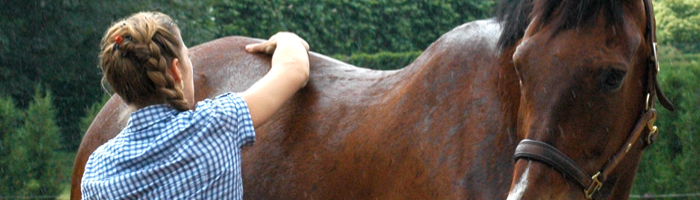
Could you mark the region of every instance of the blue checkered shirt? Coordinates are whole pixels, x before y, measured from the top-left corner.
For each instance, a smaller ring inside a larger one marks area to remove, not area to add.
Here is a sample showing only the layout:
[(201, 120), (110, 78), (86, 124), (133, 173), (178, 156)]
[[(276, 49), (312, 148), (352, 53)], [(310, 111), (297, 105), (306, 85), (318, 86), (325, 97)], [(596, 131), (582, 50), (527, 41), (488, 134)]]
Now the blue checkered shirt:
[(126, 127), (117, 136), (101, 146), (92, 153), (86, 165), (81, 187), (83, 199), (241, 199), (243, 193), (240, 163), (241, 146), (253, 144), (255, 137), (254, 129), (247, 105), (240, 96), (228, 93), (211, 100), (205, 100), (198, 103), (195, 110), (180, 112), (168, 105), (155, 105), (146, 107), (132, 113)]

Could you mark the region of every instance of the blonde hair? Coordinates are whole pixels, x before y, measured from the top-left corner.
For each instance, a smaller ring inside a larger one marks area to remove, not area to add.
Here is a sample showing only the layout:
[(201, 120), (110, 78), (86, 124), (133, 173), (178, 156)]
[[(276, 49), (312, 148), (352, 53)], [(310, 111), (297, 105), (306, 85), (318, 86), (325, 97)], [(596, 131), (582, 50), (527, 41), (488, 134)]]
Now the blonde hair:
[(174, 58), (182, 59), (181, 50), (183, 46), (178, 27), (169, 16), (158, 12), (141, 12), (116, 22), (108, 29), (101, 42), (100, 65), (104, 75), (102, 79), (103, 87), (107, 81), (113, 92), (118, 93), (124, 102), (137, 108), (145, 107), (150, 105), (166, 103), (180, 111), (189, 110), (189, 104), (185, 98), (181, 88), (176, 87), (176, 82), (170, 73), (166, 73)]

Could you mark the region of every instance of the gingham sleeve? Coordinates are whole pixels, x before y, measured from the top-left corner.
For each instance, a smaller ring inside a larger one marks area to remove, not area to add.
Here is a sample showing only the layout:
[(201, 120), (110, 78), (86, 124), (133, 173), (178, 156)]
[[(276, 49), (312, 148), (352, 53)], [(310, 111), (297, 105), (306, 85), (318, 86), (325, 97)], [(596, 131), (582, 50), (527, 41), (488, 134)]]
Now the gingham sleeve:
[(249, 109), (244, 99), (237, 94), (233, 93), (227, 93), (216, 97), (215, 99), (210, 102), (215, 114), (217, 122), (221, 123), (220, 126), (225, 133), (226, 134), (230, 134), (240, 146), (252, 145), (255, 140), (255, 134), (252, 120)]

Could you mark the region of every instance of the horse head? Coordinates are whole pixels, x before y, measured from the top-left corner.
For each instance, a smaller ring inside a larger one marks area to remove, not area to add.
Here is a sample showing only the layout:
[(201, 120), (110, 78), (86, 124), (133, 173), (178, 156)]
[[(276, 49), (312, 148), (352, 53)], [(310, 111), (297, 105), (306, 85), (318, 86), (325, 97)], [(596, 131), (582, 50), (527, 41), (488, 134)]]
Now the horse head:
[[(656, 78), (657, 71), (653, 13), (650, 0), (590, 0), (582, 1), (526, 0), (513, 7), (526, 14), (519, 21), (513, 16), (505, 23), (522, 23), (523, 28), (517, 41), (511, 41), (513, 64), (520, 80), (520, 100), (517, 121), (518, 127), (517, 134), (522, 140), (514, 152), (515, 166), (508, 199), (626, 199), (629, 195), (642, 151), (655, 137), (656, 129), (653, 125), (656, 116), (654, 101), (657, 94), (663, 105), (672, 110), (672, 106), (658, 89)], [(507, 46), (508, 42), (502, 39), (501, 44)]]

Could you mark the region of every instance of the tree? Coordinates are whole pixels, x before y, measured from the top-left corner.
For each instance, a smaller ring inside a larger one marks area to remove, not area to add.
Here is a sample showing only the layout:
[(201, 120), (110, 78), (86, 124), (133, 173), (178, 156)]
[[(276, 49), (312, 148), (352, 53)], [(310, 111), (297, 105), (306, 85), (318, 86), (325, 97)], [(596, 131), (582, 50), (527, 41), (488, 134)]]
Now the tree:
[(100, 86), (100, 70), (98, 66), (99, 43), (104, 33), (112, 22), (139, 11), (156, 10), (171, 15), (177, 22), (182, 30), (183, 37), (187, 45), (193, 45), (213, 39), (215, 30), (210, 16), (212, 0), (194, 1), (195, 0), (177, 1), (156, 0), (150, 1), (119, 1), (115, 0), (87, 1), (41, 0), (34, 1), (12, 0), (2, 0), (0, 11), (0, 95), (11, 96), (19, 108), (27, 108), (34, 92), (33, 85), (46, 85), (48, 89), (55, 92), (54, 104), (58, 113), (57, 124), (62, 128), (61, 143), (64, 150), (76, 150), (83, 134), (79, 130), (79, 118), (84, 115), (85, 107), (97, 101), (103, 93)]
[(36, 87), (33, 99), (26, 111), (18, 110), (10, 97), (0, 97), (0, 120), (0, 127), (2, 131), (0, 135), (0, 183), (0, 196), (25, 196), (30, 195), (53, 196), (60, 194), (60, 176), (61, 166), (56, 156), (56, 150), (60, 149), (59, 138), (60, 134), (59, 129), (55, 122), (56, 112), (53, 106), (51, 92), (46, 92), (43, 96), (41, 87)]
[(696, 0), (654, 0), (654, 5), (658, 31), (657, 30), (658, 39), (661, 44), (668, 44), (687, 52), (700, 52), (700, 23), (700, 3)]
[(22, 144), (29, 139), (25, 131), (21, 130), (15, 129), (14, 133), (5, 136), (5, 145), (9, 151), (9, 154), (5, 155), (6, 161), (12, 161), (12, 163), (7, 163), (6, 168), (7, 170), (3, 172), (3, 176), (6, 177), (6, 183), (5, 181), (1, 184), (5, 189), (3, 195), (12, 196), (23, 196), (28, 194), (25, 189), (27, 182), (26, 175), (29, 174), (31, 165), (27, 148)]
[(56, 113), (52, 103), (52, 96), (49, 91), (42, 95), (42, 90), (37, 87), (33, 100), (27, 109), (24, 119), (23, 134), (26, 134), (27, 139), (24, 143), (27, 150), (27, 156), (32, 159), (28, 169), (29, 173), (26, 174), (24, 179), (29, 181), (26, 188), (28, 194), (45, 196), (57, 196), (60, 192), (60, 183), (59, 174), (61, 171), (61, 166), (58, 161), (56, 156), (56, 152), (60, 147), (60, 131), (55, 121)]
[[(0, 96), (0, 123), (0, 195), (12, 195), (14, 191), (20, 190), (23, 186), (20, 180), (16, 180), (15, 170), (19, 170), (20, 175), (26, 167), (21, 166), (26, 160), (26, 154), (23, 148), (19, 145), (19, 141), (22, 141), (22, 136), (18, 135), (16, 131), (21, 124), (21, 120), (20, 111), (16, 109), (15, 103), (13, 102), (12, 98), (4, 96)], [(19, 169), (15, 168), (19, 164)]]
[(84, 136), (84, 133), (86, 133), (92, 122), (98, 113), (100, 112), (102, 108), (110, 98), (110, 96), (105, 94), (99, 102), (96, 102), (86, 109), (86, 115), (80, 119), (80, 128), (81, 136)]

